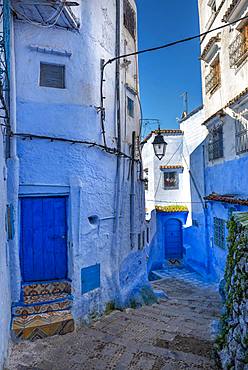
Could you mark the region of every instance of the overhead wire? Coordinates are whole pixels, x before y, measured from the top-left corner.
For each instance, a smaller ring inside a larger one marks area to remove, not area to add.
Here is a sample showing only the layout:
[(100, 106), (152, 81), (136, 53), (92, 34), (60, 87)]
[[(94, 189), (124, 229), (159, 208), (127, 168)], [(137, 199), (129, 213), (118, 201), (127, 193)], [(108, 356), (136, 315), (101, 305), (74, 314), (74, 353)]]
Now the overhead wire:
[(188, 37), (154, 47), (153, 47), (130, 53), (123, 54), (110, 59), (106, 62), (101, 64), (101, 81), (100, 85), (101, 107), (100, 106), (101, 113), (101, 119), (102, 133), (104, 142), (106, 142), (104, 120), (105, 122), (105, 115), (104, 100), (105, 98), (103, 92), (103, 82), (105, 81), (104, 76), (104, 71), (106, 66), (117, 60), (125, 58), (132, 56), (136, 56), (142, 54), (156, 51), (167, 48), (196, 39), (206, 36), (206, 35), (222, 29), (243, 20), (248, 19), (248, 15), (240, 18), (233, 21), (201, 33)]

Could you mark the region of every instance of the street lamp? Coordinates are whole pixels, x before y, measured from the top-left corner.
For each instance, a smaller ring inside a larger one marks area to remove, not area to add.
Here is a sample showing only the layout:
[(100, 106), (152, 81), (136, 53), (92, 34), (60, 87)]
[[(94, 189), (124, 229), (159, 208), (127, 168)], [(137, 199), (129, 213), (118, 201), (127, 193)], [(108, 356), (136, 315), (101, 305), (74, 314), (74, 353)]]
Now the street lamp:
[(156, 157), (160, 160), (164, 157), (166, 150), (167, 144), (164, 139), (163, 135), (161, 133), (160, 128), (160, 124), (158, 127), (158, 133), (155, 137), (153, 143), (152, 143), (154, 151)]

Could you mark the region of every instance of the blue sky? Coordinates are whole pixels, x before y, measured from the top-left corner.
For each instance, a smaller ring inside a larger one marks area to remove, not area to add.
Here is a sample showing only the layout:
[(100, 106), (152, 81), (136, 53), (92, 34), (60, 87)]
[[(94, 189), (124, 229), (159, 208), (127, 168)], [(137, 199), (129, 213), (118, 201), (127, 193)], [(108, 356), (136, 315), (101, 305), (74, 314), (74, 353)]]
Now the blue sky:
[[(201, 104), (201, 88), (200, 65), (199, 57), (200, 53), (199, 40), (195, 40), (187, 43), (163, 50), (139, 56), (141, 98), (144, 118), (155, 118), (160, 119), (162, 128), (177, 128), (178, 124), (175, 118), (181, 116), (183, 109), (183, 100), (180, 95), (187, 90), (189, 97), (189, 112)], [(176, 0), (172, 1), (166, 0), (137, 0), (138, 9), (139, 49), (142, 49), (162, 44), (199, 33), (197, 0)]]

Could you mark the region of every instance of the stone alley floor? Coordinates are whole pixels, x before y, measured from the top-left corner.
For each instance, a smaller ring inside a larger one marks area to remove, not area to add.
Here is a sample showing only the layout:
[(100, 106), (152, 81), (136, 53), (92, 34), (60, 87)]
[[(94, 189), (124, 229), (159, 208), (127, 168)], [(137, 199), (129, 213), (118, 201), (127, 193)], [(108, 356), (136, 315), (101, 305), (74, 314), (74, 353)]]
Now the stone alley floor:
[(157, 304), (136, 309), (128, 309), (124, 311), (115, 311), (88, 326), (83, 326), (74, 333), (63, 336), (57, 336), (33, 342), (20, 342), (14, 346), (6, 370), (62, 370), (76, 369), (91, 370), (95, 369), (142, 370), (216, 369), (212, 355), (213, 324), (218, 319), (221, 307), (219, 295), (215, 287), (202, 282), (196, 274), (188, 272), (183, 269), (171, 269), (164, 273), (164, 278), (153, 283), (155, 289), (164, 290), (169, 296), (169, 300), (162, 300)]

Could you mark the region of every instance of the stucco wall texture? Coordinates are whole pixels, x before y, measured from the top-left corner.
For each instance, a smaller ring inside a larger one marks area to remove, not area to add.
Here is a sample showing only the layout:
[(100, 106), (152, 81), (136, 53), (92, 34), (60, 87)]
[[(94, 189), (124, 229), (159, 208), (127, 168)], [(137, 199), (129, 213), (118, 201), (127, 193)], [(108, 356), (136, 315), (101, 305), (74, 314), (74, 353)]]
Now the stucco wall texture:
[[(135, 163), (134, 174), (134, 249), (130, 245), (130, 196), (131, 190), (130, 159), (122, 158), (117, 172), (117, 157), (94, 147), (47, 140), (17, 138), (17, 153), (20, 164), (18, 175), (19, 196), (52, 195), (60, 194), (68, 197), (68, 276), (72, 281), (74, 301), (73, 310), (74, 318), (79, 321), (96, 312), (102, 312), (106, 303), (113, 300), (120, 304), (125, 304), (137, 287), (147, 283), (145, 243), (138, 244), (139, 235), (146, 231), (144, 216), (144, 200), (143, 183), (140, 179), (139, 164)], [(79, 140), (86, 140), (102, 144), (100, 117), (96, 109), (100, 104), (100, 59), (107, 60), (115, 55), (115, 1), (96, 0), (81, 3), (79, 12), (81, 27), (79, 32), (56, 29), (42, 29), (23, 22), (15, 22), (15, 44), (17, 99), (17, 132), (60, 137)], [(132, 131), (139, 132), (139, 109), (136, 95), (131, 95), (134, 102), (134, 118), (126, 116), (126, 98), (127, 94), (126, 83), (136, 90), (137, 76), (137, 67), (136, 62), (132, 57), (130, 66), (121, 69), (121, 124), (122, 150), (130, 154)], [(116, 129), (115, 62), (106, 68), (104, 88), (106, 114), (105, 127), (108, 147), (116, 147), (117, 127)], [(39, 86), (39, 70), (40, 62), (64, 64), (66, 89), (56, 89)], [(91, 292), (81, 295), (81, 269), (97, 263), (101, 265), (101, 286)], [(13, 300), (18, 301), (20, 296), (20, 282), (22, 278), (20, 273), (18, 241), (15, 241), (11, 269), (13, 277), (12, 282)], [(72, 53), (71, 57), (36, 52), (30, 49), (30, 44), (41, 45), (51, 48), (65, 49)], [(128, 31), (121, 25), (121, 52), (135, 48), (135, 43)], [(16, 218), (16, 228), (19, 233), (19, 224)], [(14, 169), (12, 176), (17, 175)], [(135, 8), (133, 0), (131, 5)]]

